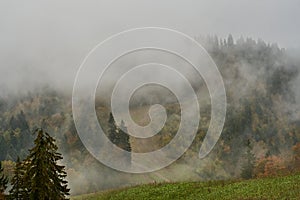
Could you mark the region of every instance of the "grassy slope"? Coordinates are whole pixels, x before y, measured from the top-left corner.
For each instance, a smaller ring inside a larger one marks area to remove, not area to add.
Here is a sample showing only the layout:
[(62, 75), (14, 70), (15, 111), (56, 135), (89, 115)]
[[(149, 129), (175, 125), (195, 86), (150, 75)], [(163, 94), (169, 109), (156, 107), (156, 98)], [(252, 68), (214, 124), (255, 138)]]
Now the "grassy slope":
[(198, 182), (176, 183), (154, 184), (143, 185), (130, 188), (102, 192), (94, 194), (79, 196), (71, 198), (73, 200), (79, 200), (84, 199), (88, 200), (117, 199), (123, 200), (142, 199), (160, 199), (164, 200), (169, 199), (171, 200), (176, 199), (220, 199), (224, 200), (237, 199), (300, 199), (300, 174), (290, 176), (271, 178), (257, 179), (245, 181), (226, 181)]

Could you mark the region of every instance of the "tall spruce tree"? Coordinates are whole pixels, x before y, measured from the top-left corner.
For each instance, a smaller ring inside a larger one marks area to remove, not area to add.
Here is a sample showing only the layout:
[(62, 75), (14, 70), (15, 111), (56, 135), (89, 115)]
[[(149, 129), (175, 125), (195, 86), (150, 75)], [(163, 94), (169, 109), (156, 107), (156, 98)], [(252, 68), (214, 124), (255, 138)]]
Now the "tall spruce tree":
[(109, 117), (108, 124), (108, 137), (112, 143), (116, 144), (116, 146), (119, 138), (118, 137), (118, 129), (114, 118), (111, 112)]
[(69, 195), (69, 190), (67, 186), (67, 182), (65, 179), (67, 175), (64, 169), (65, 167), (57, 164), (57, 162), (63, 158), (61, 154), (57, 152), (58, 148), (55, 143), (55, 141), (49, 134), (45, 132), (41, 129), (38, 129), (34, 132), (38, 135), (34, 142), (35, 146), (31, 150), (29, 155), (24, 161), (26, 171), (24, 177), (27, 187), (29, 195), (29, 199), (36, 200), (36, 199), (43, 200), (58, 200), (67, 199), (66, 196)]
[(130, 138), (128, 134), (126, 133), (127, 129), (123, 120), (121, 121), (120, 126), (117, 125), (113, 116), (111, 112), (110, 115), (108, 122), (109, 127), (108, 130), (108, 136), (111, 142), (123, 149), (130, 152), (131, 151)]
[(3, 173), (4, 170), (2, 166), (1, 161), (0, 162), (0, 197), (1, 195), (4, 196), (4, 191), (6, 190), (8, 182), (8, 179)]
[(247, 147), (246, 156), (245, 154), (246, 161), (243, 166), (242, 168), (241, 177), (244, 179), (249, 179), (253, 178), (253, 173), (255, 165), (255, 160), (256, 160), (255, 156), (252, 152), (252, 145), (250, 141), (251, 140), (247, 140)]
[[(131, 152), (131, 147), (129, 134), (128, 136), (127, 132), (127, 128), (125, 125), (124, 121), (122, 119), (120, 126), (117, 125), (113, 116), (111, 112), (110, 115), (108, 122), (109, 127), (108, 128), (108, 136), (111, 142), (112, 142), (119, 147), (129, 152)], [(124, 157), (124, 155), (119, 155), (122, 156), (125, 160), (127, 165), (131, 163), (131, 158), (129, 157)]]
[[(120, 137), (119, 146), (123, 149), (129, 152), (131, 152), (131, 147), (129, 134), (128, 136), (127, 132), (127, 127), (126, 127), (124, 122), (122, 119), (119, 129), (119, 133)], [(131, 164), (131, 157), (126, 155), (125, 154), (126, 158), (126, 164)]]
[(230, 33), (227, 40), (227, 45), (230, 47), (234, 45), (234, 42), (233, 37)]
[(28, 191), (25, 183), (26, 183), (24, 176), (25, 173), (23, 165), (18, 156), (14, 172), (14, 176), (13, 176), (11, 181), (12, 187), (10, 191), (10, 199), (16, 200), (20, 200), (29, 199)]
[(127, 133), (127, 127), (126, 127), (124, 122), (122, 119), (119, 130), (120, 140), (119, 142), (122, 148), (127, 151), (131, 152), (130, 138), (128, 134)]

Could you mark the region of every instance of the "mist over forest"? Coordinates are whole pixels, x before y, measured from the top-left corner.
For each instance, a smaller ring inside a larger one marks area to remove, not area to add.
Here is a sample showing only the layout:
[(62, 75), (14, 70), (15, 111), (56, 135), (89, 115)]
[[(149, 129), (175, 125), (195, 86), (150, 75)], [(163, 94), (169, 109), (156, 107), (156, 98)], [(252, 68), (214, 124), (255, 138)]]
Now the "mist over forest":
[[(191, 82), (196, 91), (201, 108), (201, 118), (196, 138), (191, 147), (181, 158), (167, 168), (147, 174), (129, 174), (116, 171), (105, 166), (90, 155), (81, 142), (78, 135), (72, 118), (71, 95), (68, 91), (68, 86), (58, 88), (54, 86), (39, 72), (30, 71), (32, 77), (38, 78), (29, 79), (25, 89), (8, 85), (1, 85), (0, 108), (0, 158), (3, 162), (8, 174), (12, 175), (12, 167), (18, 156), (25, 158), (33, 144), (32, 130), (40, 126), (56, 138), (59, 149), (64, 154), (63, 164), (67, 167), (68, 178), (72, 194), (79, 194), (93, 192), (109, 188), (134, 185), (142, 183), (170, 181), (207, 180), (239, 178), (247, 161), (246, 151), (249, 147), (255, 157), (256, 163), (252, 177), (263, 177), (275, 173), (286, 173), (300, 168), (299, 163), (295, 161), (299, 152), (300, 132), (299, 88), (299, 71), (300, 61), (296, 51), (279, 47), (276, 43), (266, 43), (261, 39), (257, 40), (247, 37), (234, 38), (230, 35), (224, 39), (216, 36), (198, 36), (194, 38), (205, 47), (218, 66), (225, 84), (227, 96), (227, 111), (226, 122), (221, 137), (212, 152), (203, 160), (198, 159), (198, 150), (202, 143), (207, 130), (210, 119), (210, 102), (208, 92), (200, 77), (196, 77)], [(130, 105), (132, 117), (137, 123), (146, 125), (149, 121), (148, 114), (148, 107), (156, 103), (160, 103), (165, 106), (168, 116), (165, 126), (158, 134), (148, 139), (141, 139), (130, 137), (132, 152), (148, 152), (168, 144), (177, 132), (180, 116), (180, 107), (173, 94), (163, 88), (156, 88), (152, 86), (144, 86), (133, 97)], [(99, 121), (108, 131), (108, 124), (110, 108), (107, 104), (103, 103), (107, 96), (98, 94), (96, 101), (96, 110)], [(131, 65), (129, 57), (127, 61)]]
[[(239, 199), (298, 199), (300, 194), (300, 22), (300, 0), (295, 0), (241, 0), (219, 1), (195, 0), (182, 1), (178, 0), (152, 1), (135, 0), (125, 1), (104, 0), (86, 2), (77, 0), (25, 1), (0, 0), (0, 199), (69, 199), (73, 200), (89, 198), (104, 199), (171, 199), (233, 199), (234, 194)], [(202, 147), (209, 148), (216, 136), (208, 134), (208, 130), (218, 129), (210, 126), (215, 116), (221, 115), (212, 99), (221, 99), (221, 84), (212, 77), (215, 65), (219, 71), (226, 91), (226, 116), (221, 135), (207, 156), (199, 159)], [(183, 121), (191, 128), (198, 124), (191, 146), (186, 150), (185, 145), (190, 136), (186, 128), (183, 135), (177, 137)], [(145, 84), (132, 90), (133, 85), (154, 78), (167, 84)], [(119, 102), (112, 104), (116, 85), (123, 77), (125, 82), (120, 82)], [(137, 125), (141, 127), (139, 135), (148, 136), (153, 132), (158, 133), (147, 138), (137, 137), (127, 134), (136, 129)], [(93, 94), (89, 95), (90, 86), (103, 69), (103, 73)], [(164, 69), (145, 73), (127, 73), (142, 66), (146, 69)], [(173, 155), (164, 152), (165, 158), (153, 153), (167, 147), (173, 151)], [(167, 166), (151, 171), (153, 165), (165, 164), (165, 160), (173, 160)], [(140, 173), (118, 169), (131, 169), (130, 167), (152, 172)], [(129, 99), (128, 112), (124, 106), (128, 91), (132, 92)], [(106, 137), (99, 139), (98, 128), (102, 127)], [(137, 161), (147, 153), (151, 154), (144, 163)], [(99, 63), (103, 60), (114, 57), (107, 66)], [(76, 112), (82, 114), (81, 123), (76, 123)], [(189, 112), (183, 112), (182, 105), (187, 105)], [(121, 168), (111, 167), (110, 163), (117, 163)], [(199, 112), (193, 107), (195, 102), (199, 104)], [(175, 159), (177, 152), (185, 152), (180, 157)], [(153, 112), (154, 107), (166, 112)], [(183, 113), (187, 113), (188, 120), (184, 120)], [(194, 45), (203, 49), (196, 52)], [(90, 99), (95, 103), (90, 110)], [(119, 147), (118, 151), (106, 147)], [(171, 77), (176, 70), (178, 77)], [(186, 82), (193, 90), (187, 90)], [(180, 99), (175, 91), (184, 96)], [(212, 85), (218, 89), (211, 92)], [(177, 138), (179, 143), (172, 143)], [(173, 68), (172, 73), (166, 69)]]

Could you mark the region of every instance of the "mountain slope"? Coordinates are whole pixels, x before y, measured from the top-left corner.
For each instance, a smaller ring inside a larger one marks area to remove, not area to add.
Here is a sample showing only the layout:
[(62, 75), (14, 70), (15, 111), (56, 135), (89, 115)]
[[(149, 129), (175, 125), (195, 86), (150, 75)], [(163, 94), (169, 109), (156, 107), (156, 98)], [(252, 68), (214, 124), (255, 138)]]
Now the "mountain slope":
[(255, 179), (247, 181), (221, 181), (199, 182), (152, 184), (138, 186), (130, 188), (102, 192), (95, 194), (84, 195), (71, 198), (73, 200), (101, 200), (107, 199), (116, 200), (120, 199), (124, 200), (128, 199), (165, 199), (163, 200), (172, 199), (217, 199), (231, 199), (300, 199), (300, 173), (290, 176), (259, 179)]

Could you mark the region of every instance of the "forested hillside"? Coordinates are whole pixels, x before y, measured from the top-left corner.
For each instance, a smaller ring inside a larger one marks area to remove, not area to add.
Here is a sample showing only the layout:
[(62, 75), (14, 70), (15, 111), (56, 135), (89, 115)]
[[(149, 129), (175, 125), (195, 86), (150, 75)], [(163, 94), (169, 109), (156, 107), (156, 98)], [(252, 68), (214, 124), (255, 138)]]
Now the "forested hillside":
[[(289, 173), (300, 169), (300, 104), (299, 91), (295, 89), (299, 84), (300, 59), (296, 59), (293, 53), (288, 50), (279, 48), (276, 44), (267, 44), (261, 40), (256, 41), (250, 38), (241, 38), (234, 40), (231, 35), (226, 39), (220, 39), (216, 37), (197, 37), (196, 39), (205, 46), (209, 53), (216, 63), (223, 77), (227, 95), (227, 113), (225, 126), (220, 139), (212, 152), (203, 160), (198, 159), (198, 150), (205, 135), (210, 118), (210, 104), (207, 97), (207, 90), (205, 86), (198, 87), (198, 93), (206, 93), (203, 98), (198, 98), (201, 105), (201, 120), (197, 136), (191, 148), (176, 162), (170, 166), (158, 172), (145, 175), (130, 175), (112, 170), (99, 163), (89, 154), (80, 141), (72, 118), (71, 101), (70, 95), (65, 94), (63, 90), (54, 89), (47, 85), (34, 88), (26, 94), (19, 94), (6, 92), (0, 93), (0, 157), (7, 174), (11, 175), (11, 169), (18, 156), (25, 158), (28, 154), (28, 149), (32, 147), (33, 141), (32, 131), (37, 127), (41, 127), (53, 134), (57, 140), (60, 150), (64, 155), (64, 162), (66, 166), (72, 194), (86, 193), (106, 188), (156, 181), (167, 181), (173, 176), (171, 172), (177, 174), (174, 180), (185, 180), (224, 179), (242, 177), (247, 178)], [(145, 152), (166, 145), (176, 133), (180, 119), (180, 108), (175, 100), (174, 102), (164, 102), (168, 115), (168, 119), (165, 126), (160, 133), (147, 141), (130, 137), (132, 150), (138, 152)], [(147, 101), (132, 105), (132, 112), (133, 118), (140, 123), (147, 123), (147, 109), (152, 102), (148, 98)], [(108, 130), (108, 125), (110, 109), (101, 103), (101, 97), (99, 97), (96, 109), (99, 120)], [(158, 99), (162, 98), (160, 92)]]

